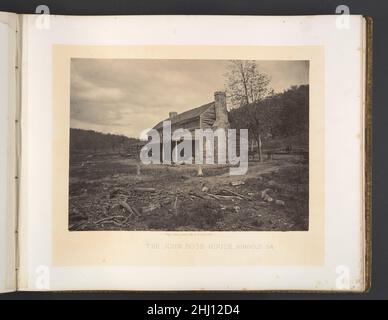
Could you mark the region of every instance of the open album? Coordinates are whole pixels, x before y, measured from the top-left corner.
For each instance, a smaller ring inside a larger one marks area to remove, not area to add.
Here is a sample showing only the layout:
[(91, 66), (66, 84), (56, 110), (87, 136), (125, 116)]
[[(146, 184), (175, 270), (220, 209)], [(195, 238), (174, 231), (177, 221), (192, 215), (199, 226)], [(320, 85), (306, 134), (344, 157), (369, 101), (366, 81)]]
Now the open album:
[(0, 265), (0, 291), (134, 290), (141, 291), (241, 290), (250, 291), (328, 291), (365, 292), (370, 286), (370, 264), (371, 76), (371, 20), (361, 16), (100, 16), (102, 17), (0, 14)]

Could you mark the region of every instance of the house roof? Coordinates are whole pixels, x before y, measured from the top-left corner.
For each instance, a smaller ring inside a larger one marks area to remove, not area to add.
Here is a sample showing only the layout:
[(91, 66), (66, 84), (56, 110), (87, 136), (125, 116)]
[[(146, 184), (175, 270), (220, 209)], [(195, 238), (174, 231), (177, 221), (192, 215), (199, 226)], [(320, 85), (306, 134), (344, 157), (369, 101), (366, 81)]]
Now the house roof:
[[(177, 115), (171, 119), (171, 123), (171, 125), (175, 125), (179, 123), (184, 123), (198, 117), (208, 109), (214, 105), (214, 102), (212, 102), (202, 106), (192, 109), (189, 110)], [(163, 122), (166, 121), (170, 120), (169, 118), (166, 119), (158, 123), (158, 124), (153, 128), (158, 130), (163, 128)]]

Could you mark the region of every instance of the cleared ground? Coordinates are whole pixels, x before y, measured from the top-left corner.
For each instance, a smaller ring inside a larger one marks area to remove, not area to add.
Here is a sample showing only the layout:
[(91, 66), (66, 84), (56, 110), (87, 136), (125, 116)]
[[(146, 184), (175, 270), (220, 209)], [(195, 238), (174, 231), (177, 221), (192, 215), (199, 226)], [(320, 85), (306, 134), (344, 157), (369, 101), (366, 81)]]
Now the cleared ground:
[(243, 176), (230, 176), (228, 166), (203, 166), (203, 177), (197, 177), (197, 167), (193, 165), (157, 165), (143, 166), (139, 176), (135, 160), (126, 160), (117, 155), (102, 156), (98, 155), (74, 154), (71, 159), (69, 194), (69, 230), (74, 231), (113, 230), (142, 231), (164, 230), (169, 231), (293, 231), (308, 230), (308, 163), (299, 156), (278, 156), (263, 163), (250, 162), (248, 173)]

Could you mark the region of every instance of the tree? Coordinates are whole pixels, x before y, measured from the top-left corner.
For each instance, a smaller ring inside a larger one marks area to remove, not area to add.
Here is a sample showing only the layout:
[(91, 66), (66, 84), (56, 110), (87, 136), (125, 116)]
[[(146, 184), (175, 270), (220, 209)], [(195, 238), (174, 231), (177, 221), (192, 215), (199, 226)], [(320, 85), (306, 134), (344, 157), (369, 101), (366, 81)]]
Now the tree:
[(249, 130), (249, 140), (255, 142), (258, 146), (258, 151), (259, 159), (263, 161), (262, 150), (262, 146), (272, 146), (274, 148), (280, 140), (283, 146), (292, 146), (308, 148), (309, 116), (309, 85), (302, 85), (300, 86), (293, 86), (281, 93), (271, 95), (258, 102), (235, 109), (230, 110), (229, 115), (229, 119), (231, 127), (238, 130), (244, 128)]
[(248, 106), (247, 109), (247, 123), (248, 129), (252, 139), (257, 143), (258, 147), (259, 161), (262, 162), (263, 158), (262, 150), (263, 140), (268, 139), (273, 136), (273, 132), (278, 127), (280, 119), (280, 108), (278, 103), (278, 99), (274, 98), (269, 98)]
[(228, 68), (228, 71), (226, 75), (227, 79), (227, 90), (230, 101), (231, 108), (238, 108), (248, 104), (254, 103), (260, 101), (270, 94), (272, 91), (269, 87), (270, 78), (265, 74), (260, 72), (255, 61), (249, 60), (232, 60)]
[(309, 128), (309, 85), (302, 85), (300, 86), (293, 86), (288, 89), (281, 94), (282, 105), (283, 109), (282, 111), (281, 118), (282, 122), (279, 128), (279, 134), (283, 136), (307, 136)]
[(272, 96), (260, 101), (244, 106), (240, 108), (231, 110), (229, 116), (231, 127), (237, 129), (248, 129), (250, 141), (255, 141), (258, 146), (258, 151), (259, 161), (263, 161), (262, 146), (263, 142), (274, 136), (280, 125), (281, 119), (280, 115), (282, 110), (281, 105), (281, 101), (278, 96)]

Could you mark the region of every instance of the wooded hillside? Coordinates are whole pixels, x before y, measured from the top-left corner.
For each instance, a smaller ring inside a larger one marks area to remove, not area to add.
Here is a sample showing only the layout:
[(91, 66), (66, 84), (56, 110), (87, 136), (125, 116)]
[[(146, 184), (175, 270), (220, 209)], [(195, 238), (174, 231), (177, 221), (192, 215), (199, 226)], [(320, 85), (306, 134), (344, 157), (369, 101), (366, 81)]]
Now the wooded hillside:
[(249, 139), (254, 141), (258, 144), (260, 140), (264, 148), (277, 147), (285, 147), (289, 145), (300, 147), (308, 147), (309, 117), (309, 85), (302, 85), (300, 86), (294, 86), (282, 93), (272, 95), (260, 101), (253, 103), (234, 109), (229, 112), (229, 119), (232, 128), (239, 129), (249, 129)]
[(127, 137), (122, 135), (106, 134), (90, 130), (77, 129), (71, 128), (70, 131), (70, 151), (83, 151), (87, 150), (96, 152), (99, 151), (119, 151), (123, 150), (127, 148), (132, 144), (138, 143), (140, 140), (132, 138)]

